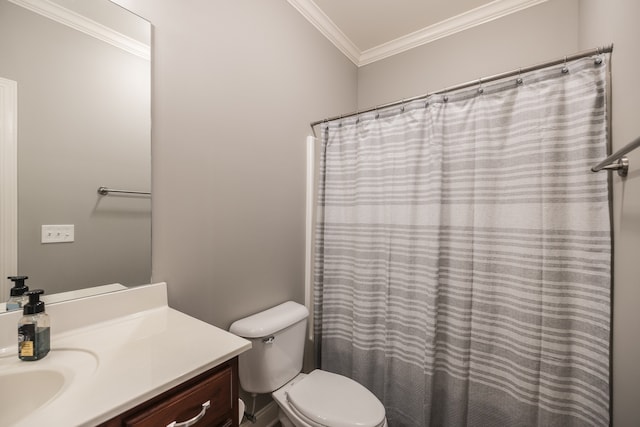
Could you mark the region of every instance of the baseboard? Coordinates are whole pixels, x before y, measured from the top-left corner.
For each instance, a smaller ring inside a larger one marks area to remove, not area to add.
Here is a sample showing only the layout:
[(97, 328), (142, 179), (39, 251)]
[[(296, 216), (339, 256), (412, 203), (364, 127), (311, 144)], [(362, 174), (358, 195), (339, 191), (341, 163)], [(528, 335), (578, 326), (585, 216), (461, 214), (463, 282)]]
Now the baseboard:
[(278, 424), (278, 406), (274, 400), (255, 413), (256, 421), (257, 422), (253, 423), (245, 418), (244, 422), (239, 425), (242, 427), (273, 427)]

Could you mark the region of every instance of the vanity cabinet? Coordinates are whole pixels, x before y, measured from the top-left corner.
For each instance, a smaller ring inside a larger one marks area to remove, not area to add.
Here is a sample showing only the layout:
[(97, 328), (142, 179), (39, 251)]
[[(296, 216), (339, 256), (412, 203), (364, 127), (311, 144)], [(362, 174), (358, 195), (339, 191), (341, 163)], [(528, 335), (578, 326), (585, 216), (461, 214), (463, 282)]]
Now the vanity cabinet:
[[(237, 357), (228, 361), (153, 398), (123, 413), (98, 426), (101, 427), (139, 427), (190, 426), (199, 427), (238, 426), (238, 368)], [(199, 420), (193, 424), (185, 422), (190, 420)]]

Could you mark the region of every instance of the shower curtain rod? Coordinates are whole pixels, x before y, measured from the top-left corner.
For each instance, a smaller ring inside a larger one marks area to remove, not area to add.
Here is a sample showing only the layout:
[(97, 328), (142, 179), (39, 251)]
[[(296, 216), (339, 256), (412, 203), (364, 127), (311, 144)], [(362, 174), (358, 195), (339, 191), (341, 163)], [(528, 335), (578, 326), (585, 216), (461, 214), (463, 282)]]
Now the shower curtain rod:
[(640, 146), (640, 136), (623, 147), (613, 154), (612, 154), (596, 165), (591, 168), (591, 172), (597, 172), (601, 170), (617, 170), (619, 176), (626, 177), (628, 173), (629, 165), (629, 160), (625, 155), (631, 151), (634, 150)]
[(399, 105), (426, 98), (432, 95), (447, 93), (480, 84), (483, 84), (528, 72), (582, 58), (597, 54), (613, 52), (613, 44), (607, 46), (594, 48), (557, 59), (531, 66), (493, 75), (446, 88), (444, 89), (410, 98), (400, 100), (366, 109), (328, 118), (310, 123), (314, 137), (316, 136), (315, 127), (320, 124), (378, 110)]

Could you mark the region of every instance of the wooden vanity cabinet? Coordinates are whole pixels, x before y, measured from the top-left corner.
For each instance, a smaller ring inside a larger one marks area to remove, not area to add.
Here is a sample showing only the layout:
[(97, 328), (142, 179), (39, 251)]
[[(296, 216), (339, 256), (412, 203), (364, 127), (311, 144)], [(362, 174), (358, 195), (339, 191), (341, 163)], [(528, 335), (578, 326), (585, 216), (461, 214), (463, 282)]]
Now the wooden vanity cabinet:
[(236, 357), (147, 401), (99, 425), (99, 427), (163, 427), (168, 426), (175, 421), (177, 426), (186, 421), (197, 417), (199, 421), (191, 425), (195, 427), (221, 427), (238, 426), (238, 363)]

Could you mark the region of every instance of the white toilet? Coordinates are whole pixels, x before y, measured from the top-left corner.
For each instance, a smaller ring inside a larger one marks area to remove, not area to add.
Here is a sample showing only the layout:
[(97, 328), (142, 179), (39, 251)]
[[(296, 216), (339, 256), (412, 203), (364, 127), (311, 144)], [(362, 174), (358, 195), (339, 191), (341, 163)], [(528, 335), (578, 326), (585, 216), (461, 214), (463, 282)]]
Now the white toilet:
[(384, 406), (371, 392), (358, 383), (346, 377), (320, 370), (315, 370), (308, 374), (301, 374), (308, 310), (302, 305), (289, 301), (272, 308), (234, 322), (229, 331), (252, 342), (252, 349), (239, 355), (239, 372), (240, 384), (245, 391), (252, 393), (272, 393), (273, 398), (280, 407), (279, 416), (281, 424), (286, 427), (387, 427)]

